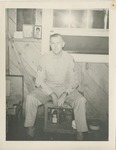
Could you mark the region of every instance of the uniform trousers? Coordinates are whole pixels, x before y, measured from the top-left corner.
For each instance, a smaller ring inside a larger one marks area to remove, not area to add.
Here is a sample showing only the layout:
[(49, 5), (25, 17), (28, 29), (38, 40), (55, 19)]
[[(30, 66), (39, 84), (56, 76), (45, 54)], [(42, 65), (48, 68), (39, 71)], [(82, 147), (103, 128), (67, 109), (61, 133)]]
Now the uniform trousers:
[[(87, 132), (88, 130), (86, 119), (86, 100), (83, 95), (79, 94), (81, 93), (76, 89), (73, 91), (66, 97), (65, 102), (67, 103), (73, 108), (74, 112), (74, 116), (77, 132)], [(35, 121), (37, 112), (38, 106), (44, 104), (49, 101), (51, 100), (51, 96), (50, 96), (46, 93), (43, 92), (41, 88), (37, 88), (28, 95), (27, 95), (26, 99), (25, 110), (25, 121), (24, 126), (26, 127), (30, 127), (34, 126)]]

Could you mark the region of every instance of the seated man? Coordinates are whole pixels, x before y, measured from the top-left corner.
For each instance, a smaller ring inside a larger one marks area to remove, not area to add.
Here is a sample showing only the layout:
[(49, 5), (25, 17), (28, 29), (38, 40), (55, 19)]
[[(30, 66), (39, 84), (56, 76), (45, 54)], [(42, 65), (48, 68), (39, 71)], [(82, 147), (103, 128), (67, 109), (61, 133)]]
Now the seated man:
[(43, 104), (50, 100), (52, 100), (55, 106), (63, 106), (64, 102), (65, 102), (72, 106), (74, 113), (75, 120), (78, 140), (82, 140), (83, 138), (83, 132), (87, 132), (88, 130), (86, 120), (86, 113), (85, 107), (86, 99), (78, 92), (77, 85), (74, 80), (75, 68), (75, 64), (72, 56), (69, 54), (63, 51), (63, 46), (64, 48), (65, 43), (61, 35), (59, 34), (53, 34), (50, 39), (50, 41), (51, 51), (46, 54), (43, 55), (39, 62), (38, 72), (37, 74), (36, 83), (37, 89), (35, 90), (27, 96), (26, 100), (25, 117), (25, 122), (24, 126), (29, 128), (28, 129), (28, 134), (31, 136), (35, 135), (34, 134), (34, 124), (36, 117), (37, 110), (39, 105)]

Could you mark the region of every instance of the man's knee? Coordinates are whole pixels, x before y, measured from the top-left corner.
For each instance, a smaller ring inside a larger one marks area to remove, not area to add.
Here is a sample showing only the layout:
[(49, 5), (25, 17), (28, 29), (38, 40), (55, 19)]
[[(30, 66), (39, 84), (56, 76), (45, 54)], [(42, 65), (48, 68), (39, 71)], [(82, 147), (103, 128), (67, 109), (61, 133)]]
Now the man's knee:
[(30, 93), (28, 96), (27, 94), (26, 101), (26, 106), (31, 107), (29, 106), (33, 106), (37, 103), (36, 102), (34, 98)]
[(27, 94), (26, 101), (27, 105), (32, 105), (37, 107), (43, 103), (38, 99), (34, 97), (30, 94), (28, 96)]
[(74, 107), (76, 107), (82, 105), (80, 106), (85, 106), (86, 101), (87, 100), (83, 97), (80, 98), (75, 100)]

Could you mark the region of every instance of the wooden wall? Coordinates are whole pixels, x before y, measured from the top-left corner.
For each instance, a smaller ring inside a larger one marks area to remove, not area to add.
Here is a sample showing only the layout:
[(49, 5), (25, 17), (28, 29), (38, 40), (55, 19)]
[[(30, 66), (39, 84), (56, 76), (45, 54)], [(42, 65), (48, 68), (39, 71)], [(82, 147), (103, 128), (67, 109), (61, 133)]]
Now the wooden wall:
[(31, 91), (34, 89), (34, 79), (36, 75), (38, 63), (40, 55), (40, 51), (38, 51), (40, 45), (39, 41), (38, 43), (34, 42), (23, 42), (19, 41), (19, 42), (13, 40), (12, 42), (12, 39), (9, 43), (9, 50), (10, 60), (9, 58), (10, 64), (10, 74), (16, 74), (20, 75), (18, 74), (24, 75), (25, 87), (25, 96)]
[[(24, 96), (26, 97), (27, 94), (35, 88), (34, 83), (35, 78), (37, 70), (38, 63), (40, 55), (41, 49), (41, 39), (37, 40), (38, 39), (14, 39), (13, 37), (16, 30), (16, 9), (9, 9), (6, 11), (7, 15), (7, 19), (8, 29), (7, 33), (8, 39), (8, 48), (6, 52), (6, 60), (8, 68), (7, 66), (6, 69), (6, 73), (12, 75), (23, 75), (25, 83), (24, 82), (25, 87)], [(40, 23), (41, 19), (35, 21), (37, 22), (35, 23)], [(41, 11), (37, 11), (37, 15), (38, 14), (41, 13)], [(41, 14), (39, 16), (40, 19)]]
[[(108, 64), (104, 63), (99, 63), (77, 62), (76, 65), (76, 72), (80, 83), (81, 83), (85, 98), (87, 99), (87, 118), (92, 119), (108, 120), (108, 94), (109, 93), (108, 88), (108, 70), (109, 72)], [(9, 74), (20, 75), (24, 75), (25, 87), (25, 97), (31, 91), (35, 88), (34, 85), (34, 80), (36, 75), (38, 63), (41, 51), (41, 40), (24, 39), (20, 40), (12, 39), (11, 37), (13, 36), (14, 32), (16, 29), (16, 10), (11, 8), (8, 16), (9, 28), (9, 40), (8, 44), (9, 46), (7, 54), (9, 54), (8, 65), (9, 63)]]
[(84, 80), (84, 94), (87, 100), (87, 111), (89, 118), (97, 118), (103, 120), (107, 120), (108, 114), (108, 66), (106, 64), (100, 63), (85, 63)]

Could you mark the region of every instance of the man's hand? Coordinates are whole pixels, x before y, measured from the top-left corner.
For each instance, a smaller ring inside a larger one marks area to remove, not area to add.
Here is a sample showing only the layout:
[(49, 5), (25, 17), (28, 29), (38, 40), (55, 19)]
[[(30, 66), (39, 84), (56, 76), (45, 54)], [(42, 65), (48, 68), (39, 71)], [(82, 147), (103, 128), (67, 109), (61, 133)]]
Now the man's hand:
[(58, 102), (58, 107), (62, 107), (64, 103), (65, 99), (67, 95), (67, 93), (65, 92), (59, 97)]
[(78, 87), (78, 92), (82, 94), (83, 96), (84, 94), (84, 88), (81, 86)]
[(53, 103), (57, 108), (58, 105), (58, 96), (53, 92), (51, 95)]

